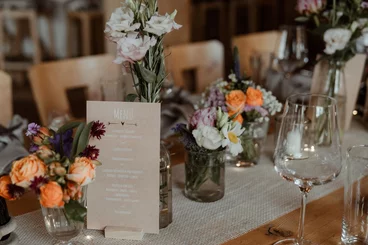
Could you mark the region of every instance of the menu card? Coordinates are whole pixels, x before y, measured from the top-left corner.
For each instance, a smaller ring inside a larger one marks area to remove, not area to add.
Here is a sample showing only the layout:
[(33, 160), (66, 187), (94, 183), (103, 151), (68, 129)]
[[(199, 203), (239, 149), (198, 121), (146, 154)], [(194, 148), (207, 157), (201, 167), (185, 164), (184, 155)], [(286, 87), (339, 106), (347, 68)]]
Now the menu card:
[(106, 125), (106, 134), (101, 140), (91, 139), (90, 145), (95, 145), (100, 151), (99, 159), (103, 165), (96, 168), (96, 180), (88, 186), (88, 198), (87, 229), (103, 230), (107, 227), (122, 227), (142, 229), (144, 233), (151, 233), (158, 234), (159, 230), (159, 168), (160, 146), (160, 104), (152, 103), (140, 103), (87, 101), (87, 122), (98, 120)]

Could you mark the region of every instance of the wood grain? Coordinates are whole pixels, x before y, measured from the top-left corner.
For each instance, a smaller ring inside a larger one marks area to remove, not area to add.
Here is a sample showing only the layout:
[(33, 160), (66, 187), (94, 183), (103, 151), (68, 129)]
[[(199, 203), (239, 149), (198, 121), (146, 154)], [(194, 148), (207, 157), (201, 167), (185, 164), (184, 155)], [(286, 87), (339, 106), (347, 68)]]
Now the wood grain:
[[(334, 245), (339, 244), (340, 240), (343, 209), (343, 188), (342, 188), (326, 196), (312, 202), (307, 205), (305, 225), (305, 238), (321, 245)], [(225, 245), (270, 245), (277, 241), (287, 237), (295, 237), (297, 230), (300, 210), (298, 209), (283, 216), (241, 236), (224, 244)]]

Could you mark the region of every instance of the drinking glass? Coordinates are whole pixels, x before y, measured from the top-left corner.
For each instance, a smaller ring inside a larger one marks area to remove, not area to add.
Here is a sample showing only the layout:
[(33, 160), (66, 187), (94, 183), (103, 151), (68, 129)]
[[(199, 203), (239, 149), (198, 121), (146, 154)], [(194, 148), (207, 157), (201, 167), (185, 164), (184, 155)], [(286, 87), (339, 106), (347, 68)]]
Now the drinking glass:
[(350, 244), (359, 245), (368, 244), (368, 212), (367, 208), (368, 186), (367, 187), (368, 179), (368, 145), (359, 145), (350, 147), (347, 152), (346, 167), (346, 175), (344, 193), (344, 213), (342, 225), (342, 232), (341, 241), (345, 244)]
[(340, 173), (342, 166), (342, 160), (339, 129), (338, 127), (336, 101), (328, 96), (313, 94), (297, 94), (289, 97), (286, 102), (274, 156), (275, 169), (284, 179), (292, 182), (298, 186), (302, 195), (300, 218), (297, 238), (282, 240), (275, 243), (275, 245), (288, 244), (303, 245), (314, 244), (304, 239), (304, 222), (307, 197), (313, 186), (325, 184), (334, 180)]
[[(308, 61), (308, 55), (307, 42), (305, 28), (302, 26), (291, 26), (285, 25), (280, 27), (281, 34), (278, 42), (277, 43), (275, 54), (275, 58), (277, 62), (277, 68), (283, 75), (282, 79), (282, 83), (283, 87), (289, 86), (290, 78), (293, 72), (299, 68), (303, 67)], [(288, 91), (287, 89), (283, 88), (282, 91)], [(285, 98), (286, 94), (282, 96)]]

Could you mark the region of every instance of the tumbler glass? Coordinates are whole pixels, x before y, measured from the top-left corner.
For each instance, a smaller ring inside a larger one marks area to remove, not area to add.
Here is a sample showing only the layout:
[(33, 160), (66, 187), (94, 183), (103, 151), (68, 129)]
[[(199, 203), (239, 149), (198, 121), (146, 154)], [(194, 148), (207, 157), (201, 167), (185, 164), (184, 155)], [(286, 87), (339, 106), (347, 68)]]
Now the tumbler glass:
[(342, 226), (342, 232), (341, 241), (345, 244), (353, 245), (368, 244), (368, 145), (359, 145), (350, 147), (347, 152), (346, 169), (346, 174), (344, 194), (344, 212)]

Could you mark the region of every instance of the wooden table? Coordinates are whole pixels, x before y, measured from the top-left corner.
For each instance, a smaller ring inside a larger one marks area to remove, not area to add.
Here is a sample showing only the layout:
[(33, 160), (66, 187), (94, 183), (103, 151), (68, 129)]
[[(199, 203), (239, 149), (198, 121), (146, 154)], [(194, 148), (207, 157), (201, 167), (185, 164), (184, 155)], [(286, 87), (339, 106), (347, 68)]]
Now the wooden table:
[[(308, 204), (306, 213), (305, 228), (306, 239), (311, 240), (321, 245), (332, 245), (339, 244), (341, 232), (341, 226), (343, 210), (343, 189), (340, 189), (324, 197), (314, 201)], [(298, 225), (299, 217), (299, 208), (279, 218), (261, 226), (256, 229), (245, 234), (233, 240), (227, 242), (223, 245), (270, 245), (277, 241), (287, 237), (295, 237)], [(29, 193), (19, 201), (13, 202), (7, 202), (11, 215), (19, 215), (39, 209), (39, 204), (36, 198), (33, 194)], [(174, 145), (169, 151), (174, 152), (171, 157), (172, 163), (174, 165), (183, 163), (184, 155), (184, 149), (178, 142), (174, 140)]]

